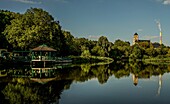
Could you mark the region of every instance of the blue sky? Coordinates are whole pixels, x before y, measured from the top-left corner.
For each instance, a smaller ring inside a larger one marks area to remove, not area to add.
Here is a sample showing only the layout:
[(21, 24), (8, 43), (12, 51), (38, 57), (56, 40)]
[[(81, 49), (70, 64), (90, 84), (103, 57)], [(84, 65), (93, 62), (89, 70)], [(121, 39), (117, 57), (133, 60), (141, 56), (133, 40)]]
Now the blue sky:
[(109, 41), (113, 42), (118, 39), (131, 42), (132, 43), (133, 34), (136, 32), (139, 34), (139, 39), (149, 39), (153, 42), (159, 42), (159, 30), (157, 24), (155, 20), (160, 20), (163, 36), (163, 44), (170, 46), (170, 0), (0, 0), (0, 9), (13, 11), (14, 12), (24, 13), (28, 9), (31, 7), (41, 8), (46, 11), (50, 13), (55, 19), (55, 20), (59, 20), (62, 27), (62, 29), (70, 31), (74, 37), (83, 37), (94, 40), (101, 36), (106, 36)]

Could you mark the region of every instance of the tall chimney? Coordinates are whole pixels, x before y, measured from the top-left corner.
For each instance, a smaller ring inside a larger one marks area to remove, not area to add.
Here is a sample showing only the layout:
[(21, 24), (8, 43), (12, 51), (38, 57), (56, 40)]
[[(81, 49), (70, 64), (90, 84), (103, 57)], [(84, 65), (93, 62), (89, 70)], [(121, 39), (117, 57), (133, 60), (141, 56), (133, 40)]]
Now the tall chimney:
[(162, 32), (160, 30), (160, 45), (162, 45)]

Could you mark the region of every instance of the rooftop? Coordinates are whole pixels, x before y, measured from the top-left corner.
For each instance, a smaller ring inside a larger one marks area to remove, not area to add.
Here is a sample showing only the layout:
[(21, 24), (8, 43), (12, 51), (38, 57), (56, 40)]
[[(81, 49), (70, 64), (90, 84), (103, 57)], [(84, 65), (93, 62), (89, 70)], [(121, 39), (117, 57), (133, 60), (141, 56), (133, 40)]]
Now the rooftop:
[(58, 51), (54, 49), (47, 46), (48, 45), (42, 44), (44, 45), (41, 45), (37, 47), (32, 49), (32, 51)]

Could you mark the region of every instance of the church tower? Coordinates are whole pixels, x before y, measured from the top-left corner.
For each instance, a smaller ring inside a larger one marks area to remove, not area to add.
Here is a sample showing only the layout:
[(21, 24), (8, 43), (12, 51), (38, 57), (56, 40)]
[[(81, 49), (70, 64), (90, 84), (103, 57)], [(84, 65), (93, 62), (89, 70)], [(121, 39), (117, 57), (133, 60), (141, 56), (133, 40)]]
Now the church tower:
[(137, 32), (136, 34), (135, 32), (133, 39), (133, 46), (139, 39)]

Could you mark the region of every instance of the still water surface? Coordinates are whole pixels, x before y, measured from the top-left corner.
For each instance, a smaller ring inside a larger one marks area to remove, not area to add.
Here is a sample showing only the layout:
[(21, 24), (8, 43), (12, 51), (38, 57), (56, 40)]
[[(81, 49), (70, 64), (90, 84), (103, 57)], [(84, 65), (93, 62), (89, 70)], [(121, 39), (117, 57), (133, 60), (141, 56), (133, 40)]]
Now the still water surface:
[(1, 67), (0, 88), (1, 91), (0, 96), (0, 100), (1, 104), (24, 104), (22, 103), (31, 104), (92, 104), (152, 104), (170, 104), (170, 65), (161, 64), (159, 65), (148, 64), (138, 63), (113, 63), (108, 65), (97, 65), (87, 64), (77, 65), (61, 66), (63, 67), (57, 65), (50, 68), (33, 68), (29, 66), (8, 68), (6, 67)]

